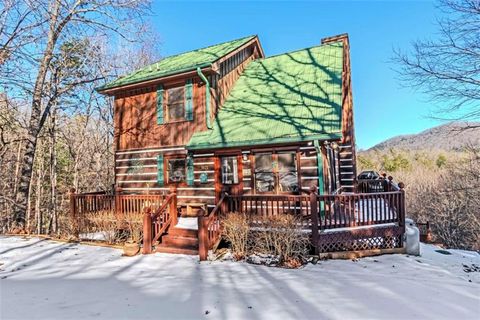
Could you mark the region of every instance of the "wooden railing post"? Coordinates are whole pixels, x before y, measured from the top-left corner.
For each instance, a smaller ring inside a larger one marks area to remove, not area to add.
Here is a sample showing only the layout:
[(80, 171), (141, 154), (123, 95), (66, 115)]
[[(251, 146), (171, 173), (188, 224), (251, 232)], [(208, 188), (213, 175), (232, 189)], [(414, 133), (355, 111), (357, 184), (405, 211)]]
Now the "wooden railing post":
[(122, 191), (122, 188), (121, 187), (117, 187), (115, 190), (114, 199), (115, 197), (114, 204), (115, 211), (115, 215), (118, 219), (118, 216), (122, 213), (121, 206), (121, 200), (120, 196)]
[(318, 227), (319, 217), (318, 213), (319, 201), (317, 193), (317, 189), (314, 185), (310, 190), (310, 205), (311, 209), (312, 231), (312, 240), (315, 252), (315, 254), (319, 254), (319, 246), (318, 242), (319, 238), (319, 232)]
[(148, 208), (146, 208), (144, 212), (143, 223), (143, 248), (142, 253), (144, 254), (148, 254), (152, 253), (152, 223), (151, 210), (149, 206)]
[(399, 220), (398, 222), (400, 227), (405, 227), (405, 212), (406, 208), (405, 199), (405, 194), (404, 187), (405, 187), (404, 183), (400, 182), (398, 185), (398, 186), (400, 189), (401, 195), (399, 215)]
[(207, 217), (201, 215), (199, 216), (198, 217), (198, 229), (199, 251), (199, 255), (200, 261), (204, 261), (207, 260), (208, 254), (208, 237), (207, 233), (208, 231), (206, 228), (209, 226), (206, 226), (205, 222), (207, 218)]
[(224, 194), (225, 196), (225, 200), (221, 203), (220, 210), (220, 215), (224, 215), (229, 212), (228, 203), (228, 196), (229, 196), (227, 192), (225, 192), (219, 197), (221, 198)]
[(177, 198), (177, 187), (178, 186), (174, 185), (170, 187), (170, 192), (172, 196), (171, 200), (170, 201), (170, 205), (169, 209), (170, 211), (170, 215), (172, 219), (172, 224), (173, 226), (177, 225), (178, 221), (178, 217)]
[(73, 227), (73, 234), (75, 238), (79, 238), (79, 232), (77, 216), (77, 209), (75, 195), (76, 189), (71, 187), (69, 195), (70, 207), (70, 215), (71, 223)]

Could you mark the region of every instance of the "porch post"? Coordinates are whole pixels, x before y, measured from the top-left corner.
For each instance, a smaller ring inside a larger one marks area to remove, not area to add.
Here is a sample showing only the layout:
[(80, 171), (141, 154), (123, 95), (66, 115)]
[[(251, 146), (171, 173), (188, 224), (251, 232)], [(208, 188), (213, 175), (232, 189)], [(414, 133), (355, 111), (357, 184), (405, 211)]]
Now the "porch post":
[(143, 224), (143, 246), (142, 253), (144, 254), (148, 254), (152, 253), (152, 222), (151, 211), (150, 207), (146, 207), (144, 211)]
[(199, 255), (200, 261), (206, 261), (208, 256), (208, 240), (206, 227), (205, 222), (207, 217), (203, 216), (204, 215), (199, 215), (198, 218), (198, 229), (199, 251)]
[(170, 187), (170, 193), (173, 197), (170, 202), (170, 206), (169, 211), (170, 209), (170, 215), (172, 218), (172, 224), (173, 226), (177, 225), (178, 221), (178, 217), (177, 198), (177, 187), (178, 186), (174, 185)]
[(318, 242), (319, 238), (318, 221), (319, 223), (318, 207), (317, 205), (319, 201), (318, 197), (315, 186), (312, 186), (310, 191), (310, 205), (311, 209), (312, 229), (312, 240), (316, 256), (317, 255), (319, 254), (319, 246)]

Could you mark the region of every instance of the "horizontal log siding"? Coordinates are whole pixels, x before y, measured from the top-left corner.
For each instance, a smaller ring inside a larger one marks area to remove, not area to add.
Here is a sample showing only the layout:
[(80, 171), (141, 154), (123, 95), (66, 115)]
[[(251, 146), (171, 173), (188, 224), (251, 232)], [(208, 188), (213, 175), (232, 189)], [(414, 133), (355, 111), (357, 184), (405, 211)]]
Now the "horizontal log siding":
[[(116, 184), (128, 193), (156, 193), (165, 194), (169, 192), (170, 186), (167, 182), (162, 186), (157, 184), (157, 156), (160, 155), (176, 157), (186, 157), (186, 151), (178, 150), (174, 153), (168, 150), (174, 148), (179, 149), (183, 147), (178, 146), (174, 147), (162, 147), (164, 152), (159, 148), (153, 149), (136, 150), (131, 153), (121, 151), (117, 153), (115, 164)], [(179, 204), (187, 202), (200, 202), (205, 203), (211, 206), (215, 204), (214, 159), (212, 156), (203, 156), (199, 154), (193, 158), (194, 164), (194, 182), (192, 186), (184, 184), (179, 185), (177, 190), (178, 200)], [(207, 174), (207, 183), (200, 183), (200, 177), (203, 171)], [(164, 178), (167, 179), (166, 173)], [(164, 166), (165, 171), (167, 166)]]
[(315, 149), (312, 147), (303, 147), (300, 151), (300, 168), (299, 172), (300, 176), (300, 182), (302, 190), (308, 190), (314, 186), (318, 186), (318, 176), (317, 155)]

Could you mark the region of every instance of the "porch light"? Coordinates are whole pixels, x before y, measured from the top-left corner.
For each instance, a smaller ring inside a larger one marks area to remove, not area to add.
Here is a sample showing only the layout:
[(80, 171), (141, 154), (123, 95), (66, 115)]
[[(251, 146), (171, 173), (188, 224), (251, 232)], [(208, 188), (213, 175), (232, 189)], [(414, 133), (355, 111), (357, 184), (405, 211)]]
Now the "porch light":
[(243, 152), (242, 158), (244, 162), (245, 160), (245, 162), (248, 161), (248, 154), (244, 153)]

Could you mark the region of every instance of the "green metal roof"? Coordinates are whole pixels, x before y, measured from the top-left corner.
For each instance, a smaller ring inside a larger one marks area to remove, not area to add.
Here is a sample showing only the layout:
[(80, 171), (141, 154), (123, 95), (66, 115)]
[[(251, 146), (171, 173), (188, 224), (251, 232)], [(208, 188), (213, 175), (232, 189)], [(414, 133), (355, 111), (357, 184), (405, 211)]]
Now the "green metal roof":
[(166, 57), (159, 61), (109, 83), (101, 87), (97, 88), (97, 90), (104, 90), (129, 84), (133, 84), (162, 77), (175, 74), (193, 70), (199, 67), (206, 67), (211, 65), (212, 63), (243, 45), (255, 37), (254, 35), (230, 41), (200, 49), (172, 56)]
[(341, 137), (343, 42), (335, 42), (254, 61), (249, 64), (236, 83), (218, 114), (211, 130), (195, 133), (187, 145), (188, 149), (203, 149), (271, 144), (315, 140), (336, 139)]

